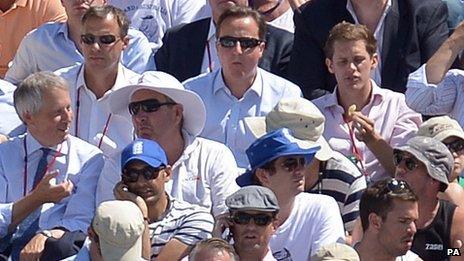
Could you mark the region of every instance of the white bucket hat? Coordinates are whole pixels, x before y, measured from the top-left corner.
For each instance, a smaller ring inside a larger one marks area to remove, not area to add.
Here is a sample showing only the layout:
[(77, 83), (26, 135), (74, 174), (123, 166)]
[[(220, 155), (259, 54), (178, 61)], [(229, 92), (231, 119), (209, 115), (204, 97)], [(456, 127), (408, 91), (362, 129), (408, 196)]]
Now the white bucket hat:
[(183, 127), (186, 131), (195, 136), (199, 135), (203, 129), (206, 119), (206, 112), (204, 104), (200, 97), (195, 92), (185, 89), (183, 85), (174, 77), (166, 73), (157, 71), (147, 71), (141, 75), (137, 84), (128, 86), (114, 91), (110, 96), (110, 109), (112, 113), (123, 115), (130, 118), (128, 107), (132, 96), (136, 91), (143, 89), (152, 90), (162, 94), (170, 98), (176, 102), (183, 105)]
[(318, 160), (325, 161), (331, 158), (333, 154), (333, 151), (328, 143), (323, 136), (325, 117), (313, 103), (306, 99), (298, 97), (299, 98), (289, 98), (283, 99), (274, 107), (272, 111), (268, 113), (266, 117), (248, 117), (244, 119), (245, 123), (255, 137), (258, 138), (269, 132), (283, 127), (291, 130), (294, 137), (301, 140), (306, 140), (314, 142), (321, 146), (321, 149), (317, 152), (315, 156)]
[(99, 238), (100, 249), (104, 260), (117, 260), (124, 261), (141, 260), (142, 254), (142, 237), (145, 227), (143, 216), (139, 208), (133, 203), (129, 201), (114, 200), (112, 201), (106, 201), (100, 204), (96, 211), (92, 224), (93, 229)]
[(457, 121), (453, 119), (448, 116), (440, 116), (436, 117), (433, 117), (426, 121), (421, 124), (416, 135), (421, 136), (425, 136), (434, 138), (442, 141), (449, 137), (454, 136), (464, 140), (464, 132), (462, 128)]

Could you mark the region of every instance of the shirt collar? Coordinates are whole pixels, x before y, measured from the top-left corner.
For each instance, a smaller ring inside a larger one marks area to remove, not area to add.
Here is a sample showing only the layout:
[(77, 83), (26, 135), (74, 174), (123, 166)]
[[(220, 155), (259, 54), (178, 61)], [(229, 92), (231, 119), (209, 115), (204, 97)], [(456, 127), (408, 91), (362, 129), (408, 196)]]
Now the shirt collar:
[[(346, 7), (347, 11), (349, 11), (354, 20), (356, 24), (360, 24), (356, 15), (354, 8), (352, 4), (352, 0), (347, 0)], [(387, 0), (386, 6), (383, 12), (385, 14), (390, 9), (392, 4), (392, 0)]]
[[(64, 23), (59, 23), (60, 25), (59, 30), (58, 28), (57, 34), (63, 34), (66, 38), (70, 38), (68, 37), (69, 27), (67, 22), (62, 22)], [(78, 44), (77, 42), (76, 45)]]
[(190, 154), (196, 149), (199, 144), (199, 142), (197, 138), (191, 134), (186, 131), (186, 130), (182, 128), (181, 133), (182, 131), (182, 136), (184, 140), (184, 148), (182, 154), (178, 160), (173, 164), (172, 169), (174, 169), (187, 159), (190, 158)]
[[(376, 84), (374, 80), (370, 79), (372, 86), (372, 92), (369, 103), (367, 104), (370, 104), (375, 100), (381, 99), (379, 100), (382, 101), (385, 95), (385, 91)], [(326, 103), (324, 104), (324, 108), (326, 108), (340, 105), (338, 101), (337, 94), (338, 85), (337, 85), (332, 93), (328, 94), (327, 93)]]
[(2, 95), (13, 92), (17, 88), (14, 85), (6, 81), (0, 79), (0, 95)]
[[(26, 146), (28, 154), (29, 155), (40, 149), (45, 147), (46, 146), (41, 145), (30, 133), (25, 133), (27, 134), (23, 137), (26, 139)], [(64, 141), (56, 145), (51, 147), (46, 147), (48, 148), (56, 152), (59, 151), (61, 154), (66, 155), (68, 154), (69, 148), (67, 140), (68, 139), (67, 137)]]
[[(215, 94), (221, 89), (225, 91), (228, 95), (232, 95), (228, 87), (227, 87), (223, 78), (222, 71), (223, 70), (219, 69), (214, 72), (215, 73), (213, 81), (213, 93)], [(252, 84), (246, 92), (245, 91), (244, 97), (248, 95), (248, 93), (254, 93), (259, 97), (263, 96), (262, 95), (263, 87), (263, 81), (261, 73), (259, 68), (257, 68), (257, 73), (255, 79)]]
[(207, 41), (211, 41), (211, 40), (215, 41), (215, 38), (216, 28), (214, 24), (213, 19), (210, 19), (210, 23), (207, 39)]
[[(107, 96), (108, 95), (112, 92), (120, 88), (122, 88), (128, 85), (129, 85), (125, 79), (126, 79), (125, 72), (124, 68), (120, 62), (118, 65), (118, 71), (116, 80), (114, 85), (105, 93), (103, 97)], [(77, 86), (77, 90), (75, 91), (79, 91), (80, 88), (82, 88), (86, 91), (91, 92), (85, 84), (84, 73), (85, 62), (84, 65), (81, 65), (78, 73), (76, 85)]]

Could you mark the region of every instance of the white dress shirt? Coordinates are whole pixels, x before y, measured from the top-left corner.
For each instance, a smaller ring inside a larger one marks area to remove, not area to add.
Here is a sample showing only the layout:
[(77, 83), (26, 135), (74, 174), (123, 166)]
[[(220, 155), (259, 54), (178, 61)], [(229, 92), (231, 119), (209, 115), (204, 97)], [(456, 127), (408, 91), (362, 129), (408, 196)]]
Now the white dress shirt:
[[(75, 185), (72, 194), (57, 203), (46, 203), (42, 205), (39, 226), (40, 230), (63, 227), (71, 231), (80, 230), (86, 232), (95, 212), (95, 194), (97, 181), (104, 164), (103, 155), (99, 149), (79, 139), (69, 135), (66, 140), (54, 147), (48, 158), (49, 164), (56, 155), (54, 164), (49, 171), (60, 170), (56, 180), (57, 185), (67, 179)], [(43, 146), (30, 134), (24, 134), (0, 145), (0, 237), (6, 236), (12, 217), (13, 203), (24, 197), (24, 190), (28, 193), (32, 190), (35, 173), (42, 155), (40, 150)], [(25, 162), (26, 151), (28, 160)], [(25, 176), (26, 165), (27, 163), (27, 173)]]
[[(129, 85), (136, 84), (140, 75), (137, 74), (121, 65), (119, 67), (115, 84), (101, 98), (97, 99), (95, 95), (86, 85), (84, 78), (84, 66), (77, 65), (70, 67), (61, 69), (55, 72), (66, 79), (69, 84), (74, 116), (71, 128), (71, 133), (75, 136), (80, 138), (94, 145), (98, 146), (100, 142), (100, 137), (104, 132), (105, 126), (107, 126), (107, 131), (100, 147), (106, 156), (110, 157), (115, 153), (120, 151), (133, 140), (133, 127), (130, 121), (123, 117), (115, 114), (110, 114), (109, 101), (108, 97), (111, 92)], [(78, 127), (76, 132), (76, 121)], [(79, 106), (77, 106), (78, 102), (79, 99)]]
[(14, 107), (13, 97), (13, 93), (16, 87), (8, 82), (0, 79), (0, 113), (1, 117), (0, 124), (0, 134), (6, 135), (12, 137), (24, 133), (25, 127), (22, 122), (19, 118)]
[[(5, 76), (5, 80), (16, 84), (20, 82), (32, 73), (40, 71), (55, 71), (61, 68), (69, 67), (76, 64), (80, 64), (84, 62), (84, 57), (77, 48), (75, 42), (69, 38), (68, 25), (65, 23), (54, 22), (45, 24), (32, 31), (24, 37), (12, 62), (12, 65)], [(129, 43), (127, 47), (121, 54), (121, 63), (127, 68), (139, 73), (154, 69), (154, 57), (147, 38), (141, 32), (134, 29), (129, 29), (128, 33)]]
[(249, 164), (245, 151), (249, 146), (256, 139), (249, 129), (248, 131), (243, 119), (247, 117), (264, 116), (271, 111), (274, 107), (281, 99), (299, 97), (302, 95), (299, 87), (289, 81), (268, 72), (262, 69), (258, 68), (256, 77), (253, 83), (245, 93), (241, 100), (236, 98), (225, 84), (220, 69), (208, 74), (202, 75), (189, 79), (184, 82), (185, 88), (196, 92), (203, 100), (207, 113), (205, 126), (200, 136), (223, 143), (231, 149), (240, 168), (247, 168)]
[(209, 73), (221, 67), (221, 66), (217, 52), (216, 43), (217, 42), (216, 37), (216, 28), (214, 24), (213, 19), (210, 19), (210, 24), (207, 39), (207, 44), (205, 45), (204, 54), (202, 62), (200, 74), (205, 73)]
[[(171, 179), (165, 186), (165, 190), (176, 199), (201, 206), (211, 210), (214, 216), (227, 212), (227, 207), (225, 204), (226, 197), (232, 194), (239, 189), (234, 179), (238, 176), (238, 172), (234, 158), (229, 149), (222, 144), (209, 140), (192, 136), (183, 130), (183, 135), (185, 143), (185, 148), (181, 156), (173, 165)], [(97, 191), (97, 205), (101, 202), (114, 199), (113, 190), (115, 184), (121, 180), (120, 153), (116, 160), (106, 161), (104, 169), (99, 181)]]

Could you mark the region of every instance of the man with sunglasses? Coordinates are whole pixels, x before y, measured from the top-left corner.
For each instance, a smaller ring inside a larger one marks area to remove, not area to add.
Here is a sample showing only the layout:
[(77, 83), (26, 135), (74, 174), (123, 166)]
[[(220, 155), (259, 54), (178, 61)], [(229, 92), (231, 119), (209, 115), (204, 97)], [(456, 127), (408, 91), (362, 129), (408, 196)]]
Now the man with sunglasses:
[[(101, 6), (107, 4), (107, 0), (61, 0), (61, 4), (63, 5), (66, 12), (67, 20), (64, 22), (57, 22), (44, 24), (28, 34), (23, 38), (10, 67), (6, 73), (5, 80), (16, 84), (20, 82), (30, 74), (40, 71), (54, 71), (77, 64), (82, 63), (86, 60), (86, 56), (82, 49), (86, 46), (82, 43), (81, 32), (83, 28), (81, 21), (84, 14), (91, 6)], [(149, 41), (140, 31), (131, 28), (123, 35), (116, 34), (116, 36), (120, 36), (127, 46), (121, 54), (121, 63), (126, 67), (133, 71), (140, 73), (154, 68), (154, 60)], [(102, 48), (112, 42), (108, 39)], [(47, 5), (44, 1), (43, 5)]]
[(421, 136), (412, 137), (404, 146), (394, 148), (394, 163), (396, 167), (396, 177), (407, 182), (418, 198), (419, 212), (419, 217), (416, 222), (417, 231), (413, 241), (411, 250), (416, 253), (425, 261), (432, 260), (463, 260), (458, 258), (454, 259), (447, 256), (447, 249), (459, 247), (462, 254), (464, 250), (461, 245), (464, 241), (464, 209), (446, 201), (440, 200), (437, 197), (438, 193), (445, 191), (449, 184), (448, 178), (452, 171), (454, 159), (447, 147), (441, 142), (433, 138)]
[[(217, 142), (197, 137), (204, 125), (206, 112), (203, 103), (198, 95), (191, 91), (185, 90), (182, 84), (172, 76), (162, 72), (146, 72), (140, 78), (136, 85), (121, 89), (112, 93), (110, 99), (111, 110), (116, 115), (122, 115), (132, 120), (137, 136), (143, 138), (153, 140), (160, 144), (166, 152), (169, 164), (172, 168), (172, 175), (166, 186), (166, 191), (172, 196), (177, 199), (186, 201), (192, 204), (197, 204), (211, 210), (214, 216), (227, 212), (227, 208), (224, 202), (226, 197), (236, 191), (238, 187), (234, 181), (238, 173), (237, 167), (233, 155), (227, 147)], [(100, 178), (97, 195), (97, 202), (113, 198), (110, 192), (114, 186), (120, 179), (118, 175), (120, 171), (119, 167), (107, 160), (106, 168)]]
[(431, 118), (423, 123), (419, 128), (417, 135), (431, 137), (439, 140), (445, 144), (453, 155), (454, 160), (453, 171), (448, 177), (449, 185), (447, 189), (443, 193), (439, 192), (438, 197), (441, 199), (446, 200), (458, 206), (464, 206), (464, 189), (459, 183), (459, 176), (463, 174), (464, 166), (464, 132), (462, 128), (456, 120), (452, 119), (448, 116), (440, 116)]
[[(172, 170), (166, 154), (159, 144), (154, 141), (145, 139), (136, 139), (121, 152), (121, 167), (122, 171), (121, 180), (114, 188), (115, 199), (132, 201), (140, 208), (149, 230), (149, 235), (143, 235), (143, 257), (152, 260), (179, 260), (188, 255), (194, 244), (203, 239), (211, 237), (214, 224), (213, 218), (207, 209), (173, 198), (165, 191), (165, 183), (169, 181), (172, 174)], [(151, 250), (147, 249), (146, 245), (151, 245)]]
[[(288, 260), (308, 260), (320, 247), (336, 242), (344, 242), (345, 234), (341, 217), (337, 204), (333, 198), (325, 195), (303, 193), (305, 181), (304, 171), (310, 163), (320, 147), (317, 143), (307, 140), (301, 140), (294, 137), (289, 129), (283, 128), (268, 133), (254, 141), (246, 152), (250, 162), (250, 169), (235, 180), (240, 186), (259, 185), (272, 189), (277, 198), (280, 209), (276, 222), (278, 227), (271, 239), (270, 244), (274, 257), (279, 260), (289, 258)], [(224, 224), (217, 223), (218, 228)]]
[(230, 235), (233, 240), (235, 250), (241, 260), (254, 260), (259, 261), (264, 260), (268, 261), (275, 260), (269, 246), (269, 242), (276, 229), (277, 221), (277, 215), (279, 211), (279, 207), (277, 199), (274, 193), (268, 188), (260, 186), (246, 186), (228, 197), (226, 200), (226, 204), (229, 209), (229, 220), (228, 220)]
[(360, 213), (363, 232), (362, 240), (356, 244), (355, 248), (359, 254), (361, 261), (379, 260), (392, 261), (413, 261), (420, 260), (416, 254), (410, 251), (414, 236), (416, 232), (416, 227), (415, 222), (419, 219), (418, 206), (418, 198), (406, 182), (392, 178), (390, 178), (375, 183), (364, 192), (361, 199), (360, 208)]
[(75, 114), (72, 124), (71, 133), (80, 138), (99, 147), (107, 157), (112, 157), (124, 147), (133, 140), (133, 129), (127, 120), (111, 113), (109, 109), (109, 93), (135, 83), (140, 75), (124, 67), (120, 62), (121, 52), (128, 48), (129, 38), (128, 33), (129, 21), (125, 13), (121, 10), (109, 5), (101, 6), (91, 6), (84, 14), (81, 21), (82, 29), (80, 36), (81, 42), (81, 49), (85, 59), (84, 63), (58, 70), (56, 73), (66, 79), (69, 83), (73, 109)]
[[(163, 38), (163, 44), (157, 52), (155, 56), (155, 61), (157, 70), (163, 71), (175, 76), (178, 80), (183, 81), (192, 77), (205, 73), (209, 73), (218, 70), (221, 65), (217, 50), (217, 28), (220, 15), (226, 10), (234, 6), (248, 7), (248, 0), (209, 0), (209, 6), (211, 10), (211, 17), (206, 18), (187, 24), (177, 26), (169, 29), (165, 34)], [(292, 48), (293, 34), (285, 30), (269, 25), (266, 29), (260, 28), (261, 40), (266, 41), (266, 47), (263, 51), (262, 55), (259, 59), (259, 67), (274, 74), (284, 77), (287, 75), (287, 66)]]
[(217, 51), (222, 67), (210, 74), (204, 74), (184, 82), (186, 88), (196, 92), (202, 99), (205, 104), (207, 114), (205, 126), (200, 136), (226, 144), (232, 151), (240, 168), (246, 168), (248, 163), (245, 153), (246, 148), (253, 142), (254, 138), (246, 129), (243, 122), (245, 117), (266, 115), (281, 98), (301, 97), (301, 92), (297, 85), (257, 67), (258, 62), (265, 48), (265, 22), (258, 12), (247, 7), (233, 6), (221, 14), (216, 23)]

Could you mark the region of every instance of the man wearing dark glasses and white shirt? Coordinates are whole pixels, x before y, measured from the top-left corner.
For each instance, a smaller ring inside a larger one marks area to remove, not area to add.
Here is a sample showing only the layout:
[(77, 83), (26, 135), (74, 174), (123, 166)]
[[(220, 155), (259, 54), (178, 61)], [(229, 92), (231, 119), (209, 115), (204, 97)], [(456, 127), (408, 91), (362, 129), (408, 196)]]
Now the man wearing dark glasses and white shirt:
[[(321, 147), (315, 141), (301, 140), (294, 137), (289, 129), (283, 128), (268, 133), (254, 141), (246, 152), (250, 162), (250, 169), (235, 180), (240, 186), (259, 185), (272, 189), (277, 198), (280, 209), (276, 221), (277, 229), (270, 241), (270, 246), (274, 257), (278, 260), (308, 260), (320, 247), (337, 242), (344, 243), (345, 235), (343, 224), (338, 206), (334, 199), (326, 195), (304, 193), (305, 177), (305, 170)], [(218, 230), (222, 224), (218, 221), (217, 225)]]
[[(47, 23), (32, 31), (23, 38), (10, 67), (5, 76), (5, 80), (16, 84), (20, 82), (30, 74), (39, 71), (53, 71), (84, 62), (85, 56), (83, 52), (81, 42), (82, 18), (85, 12), (92, 6), (101, 6), (107, 4), (107, 0), (61, 0), (61, 4), (65, 7), (67, 22), (59, 22)], [(141, 73), (154, 67), (154, 61), (149, 41), (140, 31), (131, 28), (127, 32), (128, 40), (128, 46), (121, 55), (121, 63), (126, 67), (138, 73)]]
[[(205, 207), (216, 216), (227, 212), (225, 201), (226, 197), (239, 189), (234, 180), (239, 175), (233, 155), (227, 147), (220, 143), (197, 137), (203, 128), (206, 114), (203, 103), (198, 95), (191, 91), (185, 90), (181, 83), (172, 76), (162, 72), (146, 72), (140, 78), (137, 84), (113, 92), (110, 97), (111, 110), (116, 115), (121, 115), (132, 121), (137, 137), (153, 140), (159, 143), (167, 153), (168, 162), (172, 167), (172, 175), (166, 186), (166, 191), (175, 198)], [(120, 170), (118, 165), (107, 161), (99, 182), (97, 196), (97, 202), (105, 201), (112, 198), (111, 190), (120, 179)]]
[(269, 242), (277, 227), (277, 215), (279, 211), (279, 207), (277, 199), (274, 193), (268, 188), (260, 186), (246, 186), (228, 197), (226, 200), (226, 204), (229, 209), (229, 215), (228, 224), (231, 238), (233, 238), (234, 248), (240, 260), (262, 260), (267, 261), (276, 260), (273, 256), (269, 246)]
[(66, 79), (69, 83), (73, 109), (75, 114), (72, 124), (71, 134), (99, 147), (107, 157), (111, 157), (133, 140), (133, 128), (128, 120), (111, 113), (109, 109), (108, 97), (111, 92), (135, 83), (140, 75), (123, 66), (120, 61), (121, 52), (128, 47), (129, 39), (128, 34), (129, 20), (123, 11), (112, 6), (106, 5), (102, 6), (93, 6), (89, 8), (82, 18), (82, 30), (80, 35), (82, 52), (85, 60), (83, 64), (61, 69), (55, 73)]
[(222, 68), (211, 73), (192, 78), (184, 82), (185, 87), (197, 93), (202, 99), (205, 105), (207, 114), (205, 127), (200, 136), (226, 144), (232, 151), (240, 168), (247, 168), (248, 162), (245, 153), (246, 148), (255, 140), (254, 136), (246, 129), (243, 121), (245, 117), (265, 115), (283, 98), (301, 97), (301, 91), (296, 85), (278, 76), (268, 72), (258, 67), (258, 63), (263, 54), (265, 46), (266, 23), (259, 13), (247, 7), (234, 6), (224, 12), (219, 18), (216, 25), (217, 49)]
[(443, 143), (433, 138), (421, 136), (417, 136), (408, 140), (405, 145), (394, 149), (394, 163), (396, 167), (396, 178), (407, 182), (418, 198), (419, 212), (419, 217), (415, 222), (417, 230), (413, 241), (411, 250), (417, 254), (425, 261), (432, 260), (463, 260), (462, 257), (451, 257), (447, 256), (447, 250), (453, 248), (461, 248), (459, 252), (463, 253), (462, 243), (464, 242), (464, 209), (446, 201), (437, 199), (437, 193), (445, 191), (449, 184), (448, 179), (453, 167), (454, 160), (452, 154)]
[(379, 260), (392, 261), (415, 261), (422, 260), (414, 253), (410, 251), (416, 230), (415, 223), (419, 217), (418, 208), (418, 198), (406, 182), (392, 178), (376, 182), (363, 193), (360, 205), (360, 214), (363, 231), (364, 231), (362, 240), (356, 244), (355, 248), (360, 256), (361, 261)]

